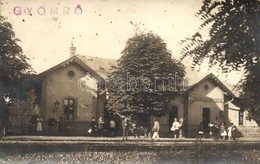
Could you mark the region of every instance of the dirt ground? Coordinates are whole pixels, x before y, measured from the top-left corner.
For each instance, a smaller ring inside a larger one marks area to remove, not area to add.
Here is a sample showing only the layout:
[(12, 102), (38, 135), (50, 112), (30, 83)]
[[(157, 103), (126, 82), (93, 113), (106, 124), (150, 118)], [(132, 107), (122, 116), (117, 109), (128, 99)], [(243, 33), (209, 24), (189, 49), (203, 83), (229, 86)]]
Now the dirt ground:
[(10, 147), (8, 148), (6, 147), (0, 151), (0, 163), (27, 163), (72, 163), (102, 163), (106, 164), (110, 163), (129, 163), (134, 164), (138, 163), (142, 164), (171, 163), (209, 163), (244, 164), (255, 164), (260, 163), (260, 149), (251, 148), (241, 149), (236, 148), (234, 149), (231, 148), (225, 149), (217, 147), (199, 147), (181, 149), (161, 150), (147, 150), (149, 151), (141, 150), (114, 150), (98, 151), (82, 150), (72, 149), (68, 148), (46, 149), (46, 146), (42, 151), (40, 148), (36, 150), (27, 148), (18, 148)]

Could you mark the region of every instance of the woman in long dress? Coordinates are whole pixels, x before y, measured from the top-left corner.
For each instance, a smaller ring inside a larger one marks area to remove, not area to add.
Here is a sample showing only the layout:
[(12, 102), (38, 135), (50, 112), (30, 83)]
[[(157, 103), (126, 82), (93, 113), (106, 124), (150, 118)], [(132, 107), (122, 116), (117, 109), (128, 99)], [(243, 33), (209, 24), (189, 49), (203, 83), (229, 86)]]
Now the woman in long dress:
[(36, 120), (36, 131), (39, 136), (42, 132), (43, 130), (43, 119), (40, 117), (39, 116)]

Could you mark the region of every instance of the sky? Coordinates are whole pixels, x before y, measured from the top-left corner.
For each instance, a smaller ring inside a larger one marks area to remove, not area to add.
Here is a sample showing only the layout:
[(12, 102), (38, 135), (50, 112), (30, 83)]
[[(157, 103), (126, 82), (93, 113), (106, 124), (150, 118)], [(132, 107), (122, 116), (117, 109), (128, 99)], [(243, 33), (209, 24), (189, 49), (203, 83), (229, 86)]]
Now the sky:
[[(29, 62), (38, 74), (65, 60), (70, 57), (69, 48), (72, 42), (76, 48), (76, 54), (116, 59), (120, 58), (122, 50), (124, 49), (127, 39), (133, 36), (135, 28), (133, 24), (137, 24), (140, 29), (145, 32), (151, 31), (158, 35), (166, 42), (168, 49), (172, 51), (172, 56), (177, 59), (180, 57), (181, 48), (178, 44), (181, 40), (194, 34), (201, 22), (194, 16), (200, 7), (202, 0), (0, 0), (1, 4), (1, 15), (5, 16), (12, 25), (17, 38), (21, 40), (19, 43), (27, 57), (30, 58)], [(241, 74), (236, 73), (229, 76), (226, 80), (234, 84), (240, 79)], [(202, 66), (201, 71), (208, 72), (207, 66)], [(190, 62), (187, 58), (185, 61), (186, 66), (190, 66)], [(218, 73), (221, 76), (225, 76)], [(209, 71), (214, 72), (214, 70)]]

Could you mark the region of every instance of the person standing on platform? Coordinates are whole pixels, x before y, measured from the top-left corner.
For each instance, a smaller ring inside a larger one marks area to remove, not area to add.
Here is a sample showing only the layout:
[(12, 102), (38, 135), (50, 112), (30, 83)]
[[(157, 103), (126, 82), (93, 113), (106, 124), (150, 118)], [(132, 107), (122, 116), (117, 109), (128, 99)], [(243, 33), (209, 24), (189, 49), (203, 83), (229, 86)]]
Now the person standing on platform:
[(123, 118), (121, 125), (122, 126), (123, 134), (123, 140), (127, 140), (128, 134), (128, 130), (129, 126), (128, 128), (129, 124), (128, 126), (128, 121), (127, 117), (123, 117), (125, 116), (121, 117)]
[(93, 117), (91, 122), (90, 125), (90, 131), (89, 131), (91, 135), (92, 137), (93, 135), (93, 137), (97, 135), (97, 132), (98, 128), (97, 130), (98, 127), (95, 117)]
[(179, 123), (180, 124), (179, 131), (179, 139), (184, 139), (184, 134), (183, 136), (184, 131), (183, 133), (184, 129), (184, 119), (182, 118), (180, 118)]
[(180, 124), (177, 120), (177, 118), (174, 118), (174, 121), (171, 128), (171, 131), (173, 131), (174, 140), (176, 140), (177, 136), (178, 136)]
[(39, 115), (36, 120), (36, 129), (37, 135), (41, 135), (43, 130), (43, 120)]
[(228, 135), (228, 140), (231, 140), (231, 138), (235, 141), (236, 141), (235, 136), (236, 127), (235, 126), (233, 123), (231, 123), (227, 130), (228, 132), (227, 131)]
[(103, 137), (104, 133), (103, 135), (104, 131), (103, 133), (104, 127), (104, 122), (103, 117), (99, 117), (98, 122), (98, 129), (99, 137)]
[(226, 138), (227, 134), (226, 129), (224, 121), (222, 124), (221, 122), (220, 130), (220, 134), (222, 138), (223, 142)]
[(113, 137), (115, 136), (116, 130), (116, 124), (114, 119), (112, 118), (110, 121), (110, 136)]
[(156, 120), (158, 119), (154, 119), (154, 125), (152, 129), (153, 133), (152, 139), (153, 139), (157, 138), (159, 141), (159, 132), (160, 126), (158, 121)]

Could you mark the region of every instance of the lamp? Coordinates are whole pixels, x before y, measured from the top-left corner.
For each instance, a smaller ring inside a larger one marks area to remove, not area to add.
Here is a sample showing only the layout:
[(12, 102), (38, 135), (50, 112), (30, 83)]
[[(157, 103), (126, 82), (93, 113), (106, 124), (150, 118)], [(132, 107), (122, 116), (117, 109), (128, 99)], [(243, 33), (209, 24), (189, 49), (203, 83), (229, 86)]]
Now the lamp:
[(53, 113), (58, 110), (59, 106), (60, 103), (56, 100), (54, 103), (54, 107), (55, 107), (53, 111)]

